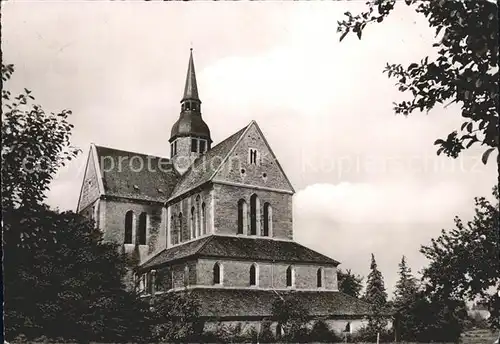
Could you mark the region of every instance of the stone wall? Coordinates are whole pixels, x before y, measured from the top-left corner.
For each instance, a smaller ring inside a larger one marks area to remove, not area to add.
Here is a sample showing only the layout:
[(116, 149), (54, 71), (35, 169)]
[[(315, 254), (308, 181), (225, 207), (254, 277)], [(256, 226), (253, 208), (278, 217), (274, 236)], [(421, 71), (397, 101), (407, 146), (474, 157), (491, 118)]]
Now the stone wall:
[(78, 207), (77, 212), (81, 212), (91, 204), (97, 200), (101, 194), (99, 194), (98, 177), (97, 172), (95, 168), (94, 158), (92, 152), (92, 147), (89, 152), (84, 178), (82, 184)]
[[(228, 287), (250, 287), (250, 266), (255, 263), (258, 271), (258, 287), (265, 288), (286, 289), (286, 269), (291, 264), (279, 263), (256, 262), (244, 261), (205, 259), (199, 259), (197, 265), (197, 284), (201, 286), (213, 286), (213, 266), (217, 262), (222, 265), (223, 286)], [(302, 264), (294, 264), (295, 274), (295, 289), (317, 289), (316, 278), (317, 271), (320, 265)], [(338, 290), (337, 283), (337, 272), (335, 267), (327, 266), (323, 266), (324, 276), (324, 290)]]
[[(261, 210), (259, 214), (263, 214), (262, 208), (266, 202), (270, 203), (272, 210), (272, 237), (283, 239), (293, 239), (292, 206), (292, 195), (273, 191), (261, 190), (246, 187), (232, 186), (214, 183), (215, 202), (214, 207), (215, 214), (214, 229), (216, 233), (236, 235), (238, 230), (238, 200), (244, 199), (248, 206), (248, 211), (250, 211), (250, 197), (254, 194), (258, 195)], [(249, 233), (249, 228), (246, 232)]]
[[(292, 191), (291, 186), (266, 142), (264, 138), (259, 132), (256, 125), (252, 124), (234, 150), (231, 155), (214, 178), (216, 180), (269, 188)], [(252, 162), (250, 158), (250, 150), (254, 150), (257, 152), (256, 161)]]
[[(172, 239), (176, 234), (180, 224), (179, 215), (182, 214), (182, 226), (180, 232), (180, 242), (185, 242), (193, 239), (193, 226), (195, 226), (197, 232), (196, 237), (203, 235), (203, 227), (206, 235), (213, 232), (213, 200), (211, 188), (207, 188), (196, 193), (188, 195), (168, 207), (167, 216), (168, 219), (167, 224), (171, 240), (169, 243), (169, 248), (171, 245)], [(205, 204), (205, 213), (204, 226), (202, 220), (201, 213), (202, 205)], [(194, 217), (193, 219), (191, 211), (194, 206)]]
[(152, 203), (133, 201), (129, 201), (124, 199), (116, 200), (109, 199), (101, 201), (100, 211), (103, 216), (101, 216), (101, 226), (104, 230), (104, 240), (112, 241), (118, 243), (124, 243), (125, 227), (125, 216), (128, 211), (133, 211), (135, 220), (133, 221), (132, 244), (125, 244), (125, 252), (133, 252), (135, 248), (135, 243), (139, 222), (139, 215), (143, 212), (147, 212), (146, 231), (146, 245), (138, 245), (138, 250), (140, 261), (143, 262), (151, 257), (162, 249), (166, 247), (166, 235), (163, 211), (163, 207), (161, 203)]

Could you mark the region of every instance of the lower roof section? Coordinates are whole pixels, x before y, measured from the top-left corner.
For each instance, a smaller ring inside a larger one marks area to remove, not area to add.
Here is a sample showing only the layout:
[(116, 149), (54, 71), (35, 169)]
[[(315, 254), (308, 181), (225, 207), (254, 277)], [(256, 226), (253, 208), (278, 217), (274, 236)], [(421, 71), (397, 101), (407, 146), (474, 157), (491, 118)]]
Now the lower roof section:
[(236, 236), (211, 235), (192, 241), (188, 242), (163, 250), (140, 266), (140, 270), (144, 271), (174, 262), (183, 259), (198, 257), (222, 258), (240, 260), (267, 261), (295, 263), (299, 263), (328, 264), (337, 266), (339, 262), (293, 241), (277, 240), (269, 238), (258, 237)]
[(193, 288), (186, 291), (190, 297), (197, 298), (201, 306), (200, 315), (208, 318), (227, 319), (272, 318), (272, 305), (278, 298), (290, 296), (295, 300), (307, 308), (311, 317), (338, 318), (362, 318), (369, 314), (369, 304), (361, 300), (338, 291), (295, 291), (247, 289), (203, 288)]

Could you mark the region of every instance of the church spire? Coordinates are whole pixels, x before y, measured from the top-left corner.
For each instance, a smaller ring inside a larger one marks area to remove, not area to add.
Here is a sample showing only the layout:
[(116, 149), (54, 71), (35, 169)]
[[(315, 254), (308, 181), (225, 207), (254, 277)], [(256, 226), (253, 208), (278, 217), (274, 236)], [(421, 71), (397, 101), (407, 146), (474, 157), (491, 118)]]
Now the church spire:
[(187, 73), (185, 85), (184, 93), (183, 97), (181, 101), (182, 102), (186, 100), (193, 100), (200, 101), (198, 93), (194, 63), (193, 58), (192, 47), (190, 50), (190, 55)]

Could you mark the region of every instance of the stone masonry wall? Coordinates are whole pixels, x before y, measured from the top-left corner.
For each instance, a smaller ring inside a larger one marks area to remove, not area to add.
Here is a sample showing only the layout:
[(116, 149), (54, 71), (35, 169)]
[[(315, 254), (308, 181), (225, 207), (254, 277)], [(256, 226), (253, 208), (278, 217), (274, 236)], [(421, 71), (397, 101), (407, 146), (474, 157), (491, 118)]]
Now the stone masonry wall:
[[(250, 287), (250, 274), (249, 276), (250, 266), (255, 262), (243, 261), (207, 259), (199, 259), (197, 265), (197, 284), (203, 286), (213, 286), (213, 266), (217, 262), (222, 265), (223, 286), (230, 287)], [(257, 262), (259, 280), (258, 287), (263, 288), (286, 289), (286, 269), (291, 264), (279, 263)], [(295, 274), (295, 289), (317, 289), (316, 278), (316, 274), (321, 265), (305, 264), (294, 264)], [(337, 272), (335, 267), (329, 266), (323, 266), (324, 276), (324, 290), (338, 290), (337, 283)]]
[[(168, 225), (168, 229), (171, 234), (171, 238), (175, 235), (174, 231), (178, 228), (180, 222), (179, 219), (179, 215), (182, 214), (182, 225), (180, 242), (184, 242), (193, 239), (192, 230), (192, 226), (196, 226), (196, 217), (201, 215), (201, 211), (196, 215), (192, 221), (191, 211), (192, 207), (195, 206), (195, 214), (198, 208), (201, 208), (202, 204), (205, 203), (205, 228), (206, 234), (212, 233), (213, 228), (212, 224), (213, 222), (212, 202), (213, 204), (211, 190), (208, 188), (197, 193), (186, 197), (169, 206)], [(202, 225), (201, 219), (200, 217), (199, 226)], [(199, 196), (199, 205), (196, 201)]]
[(135, 220), (134, 223), (132, 236), (133, 244), (125, 244), (125, 251), (130, 253), (134, 251), (136, 237), (139, 221), (139, 215), (143, 212), (147, 212), (146, 231), (146, 245), (139, 245), (138, 248), (140, 260), (142, 262), (148, 259), (162, 249), (166, 247), (166, 238), (165, 223), (163, 223), (162, 211), (163, 207), (161, 203), (153, 204), (140, 203), (126, 200), (102, 200), (101, 211), (104, 215), (101, 219), (102, 223), (101, 228), (105, 229), (104, 234), (104, 240), (112, 241), (118, 243), (124, 243), (125, 227), (125, 215), (129, 210), (133, 211)]
[[(252, 125), (238, 144), (227, 161), (224, 164), (214, 179), (217, 180), (264, 187), (292, 191), (289, 183), (285, 175), (274, 158), (270, 148), (258, 131), (256, 125)], [(257, 150), (257, 159), (255, 163), (250, 162), (250, 150)]]
[(250, 211), (250, 198), (252, 194), (256, 194), (260, 202), (261, 214), (263, 214), (262, 208), (265, 202), (269, 202), (272, 208), (272, 237), (283, 239), (293, 239), (292, 206), (292, 195), (284, 193), (275, 192), (242, 187), (214, 184), (215, 204), (214, 210), (215, 214), (214, 229), (216, 233), (237, 235), (238, 223), (238, 200), (244, 198), (248, 206), (248, 211)]
[(78, 209), (77, 212), (81, 212), (82, 210), (86, 208), (92, 203), (99, 198), (98, 176), (95, 168), (92, 150), (90, 150), (86, 168), (85, 176), (84, 177), (80, 196)]

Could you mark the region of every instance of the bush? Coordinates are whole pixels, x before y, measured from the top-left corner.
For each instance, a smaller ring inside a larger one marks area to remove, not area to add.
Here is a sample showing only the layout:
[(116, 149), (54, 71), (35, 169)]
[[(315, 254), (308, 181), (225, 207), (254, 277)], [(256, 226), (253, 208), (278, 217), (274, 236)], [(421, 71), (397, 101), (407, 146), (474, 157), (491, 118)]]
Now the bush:
[(259, 336), (259, 342), (264, 343), (272, 343), (276, 341), (276, 340), (273, 333), (271, 328), (272, 322), (268, 321), (263, 321), (261, 324)]
[(342, 341), (342, 339), (337, 336), (335, 332), (331, 330), (326, 322), (322, 320), (318, 320), (313, 326), (309, 334), (310, 341), (319, 342), (333, 342)]
[[(359, 329), (353, 334), (348, 335), (348, 341), (351, 343), (363, 342), (370, 343), (377, 343), (377, 333), (367, 327), (363, 327)], [(393, 330), (382, 330), (379, 335), (380, 342), (393, 342), (394, 338)]]

